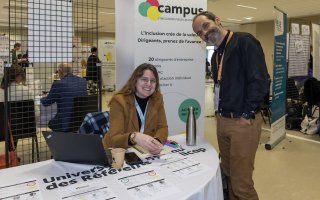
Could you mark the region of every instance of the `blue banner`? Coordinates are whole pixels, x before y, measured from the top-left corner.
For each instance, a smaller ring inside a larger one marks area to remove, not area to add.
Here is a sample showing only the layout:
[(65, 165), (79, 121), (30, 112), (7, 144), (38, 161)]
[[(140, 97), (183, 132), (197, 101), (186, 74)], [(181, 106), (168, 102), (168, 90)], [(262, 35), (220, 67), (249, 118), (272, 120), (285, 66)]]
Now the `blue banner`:
[(287, 15), (279, 10), (275, 10), (276, 14), (275, 25), (275, 34), (274, 57), (273, 79), (272, 90), (272, 104), (271, 108), (272, 112), (272, 124), (278, 120), (285, 115), (286, 111), (286, 90), (287, 68), (286, 59), (287, 53), (287, 33), (286, 29), (287, 25)]

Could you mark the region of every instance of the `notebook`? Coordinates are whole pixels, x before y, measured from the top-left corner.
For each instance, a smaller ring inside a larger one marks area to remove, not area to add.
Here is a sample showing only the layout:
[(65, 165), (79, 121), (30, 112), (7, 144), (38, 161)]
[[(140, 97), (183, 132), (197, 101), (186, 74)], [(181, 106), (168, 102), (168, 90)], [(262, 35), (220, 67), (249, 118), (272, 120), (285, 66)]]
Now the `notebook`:
[(100, 135), (92, 134), (80, 134), (68, 132), (53, 132), (43, 131), (42, 133), (53, 156), (54, 160), (75, 163), (87, 164), (98, 165), (109, 166), (112, 161), (110, 151), (107, 150), (107, 153), (105, 150), (102, 143), (102, 139)]

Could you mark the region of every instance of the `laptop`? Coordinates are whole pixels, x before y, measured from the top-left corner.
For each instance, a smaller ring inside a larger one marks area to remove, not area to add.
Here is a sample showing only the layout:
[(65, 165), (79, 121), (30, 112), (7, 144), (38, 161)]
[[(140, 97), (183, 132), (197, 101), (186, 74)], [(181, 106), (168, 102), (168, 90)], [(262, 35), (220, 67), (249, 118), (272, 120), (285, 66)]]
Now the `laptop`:
[(111, 152), (107, 150), (107, 153), (105, 150), (102, 143), (102, 139), (100, 135), (94, 134), (80, 134), (69, 132), (53, 132), (43, 131), (42, 133), (53, 156), (54, 160), (75, 163), (96, 165), (111, 166), (112, 160), (111, 156)]

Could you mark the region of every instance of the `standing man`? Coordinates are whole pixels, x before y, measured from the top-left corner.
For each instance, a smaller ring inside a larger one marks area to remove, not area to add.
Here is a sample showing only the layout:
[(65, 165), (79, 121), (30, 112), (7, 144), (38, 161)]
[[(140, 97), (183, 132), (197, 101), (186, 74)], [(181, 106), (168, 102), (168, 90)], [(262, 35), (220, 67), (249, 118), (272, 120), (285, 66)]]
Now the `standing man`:
[(209, 11), (205, 11), (200, 13), (194, 17), (192, 26), (195, 33), (204, 41), (208, 44), (216, 46), (216, 48), (211, 60), (212, 72), (215, 84), (215, 99), (214, 101), (217, 119), (217, 135), (221, 159), (221, 164), (222, 170), (228, 179), (229, 200), (259, 200), (258, 196), (254, 187), (254, 183), (252, 178), (255, 156), (259, 142), (261, 132), (262, 120), (259, 110), (264, 98), (268, 91), (268, 74), (263, 51), (259, 41), (249, 33), (232, 32), (224, 29), (219, 18)]
[(41, 99), (42, 106), (48, 106), (54, 104), (52, 103), (57, 103), (57, 113), (53, 119), (49, 121), (48, 127), (54, 131), (67, 132), (71, 131), (72, 126), (71, 126), (73, 107), (73, 101), (74, 97), (82, 96), (86, 96), (87, 94), (86, 88), (87, 84), (85, 79), (79, 77), (72, 74), (72, 70), (71, 66), (66, 63), (58, 65), (58, 73), (60, 80), (54, 81), (50, 90), (47, 96)]
[(88, 57), (87, 62), (86, 80), (88, 81), (89, 85), (89, 90), (93, 93), (95, 93), (96, 88), (96, 84), (101, 84), (100, 81), (100, 74), (101, 72), (100, 61), (97, 55), (98, 53), (97, 47), (92, 47), (91, 50), (91, 55)]

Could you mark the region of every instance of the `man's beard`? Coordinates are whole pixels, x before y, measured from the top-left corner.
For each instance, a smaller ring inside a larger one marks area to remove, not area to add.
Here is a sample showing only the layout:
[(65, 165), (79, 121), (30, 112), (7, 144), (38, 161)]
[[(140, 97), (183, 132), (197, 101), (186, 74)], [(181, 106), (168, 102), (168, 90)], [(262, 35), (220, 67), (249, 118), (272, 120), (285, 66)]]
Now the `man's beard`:
[(218, 44), (216, 44), (220, 41), (221, 33), (219, 29), (220, 28), (214, 27), (216, 28), (213, 28), (209, 30), (208, 31), (205, 36), (206, 42), (211, 45), (213, 45), (217, 47), (218, 47)]

